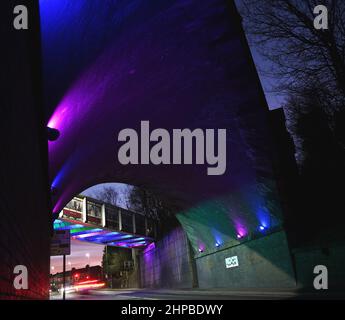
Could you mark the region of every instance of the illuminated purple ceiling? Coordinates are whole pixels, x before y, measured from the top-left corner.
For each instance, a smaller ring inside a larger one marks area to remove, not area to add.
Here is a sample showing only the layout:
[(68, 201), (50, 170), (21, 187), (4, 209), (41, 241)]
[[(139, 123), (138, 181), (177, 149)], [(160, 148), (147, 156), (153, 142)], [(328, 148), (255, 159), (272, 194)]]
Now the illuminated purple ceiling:
[[(48, 125), (61, 131), (59, 140), (49, 143), (50, 171), (51, 182), (54, 189), (54, 211), (58, 212), (72, 197), (88, 187), (103, 182), (118, 182), (147, 186), (177, 201), (186, 209), (193, 205), (235, 193), (254, 203), (264, 202), (265, 189), (251, 195), (253, 187), (259, 185), (262, 178), (272, 179), (271, 165), (268, 159), (269, 140), (266, 125), (267, 108), (240, 24), (240, 20), (231, 1), (221, 0), (181, 0), (177, 1), (117, 0), (100, 1), (96, 0), (40, 0), (41, 13), (45, 92)], [(117, 135), (123, 128), (134, 128), (139, 131), (141, 120), (149, 120), (152, 129), (159, 128), (228, 128), (227, 161), (227, 172), (222, 176), (207, 176), (205, 166), (153, 166), (149, 165), (123, 166), (117, 162)]]

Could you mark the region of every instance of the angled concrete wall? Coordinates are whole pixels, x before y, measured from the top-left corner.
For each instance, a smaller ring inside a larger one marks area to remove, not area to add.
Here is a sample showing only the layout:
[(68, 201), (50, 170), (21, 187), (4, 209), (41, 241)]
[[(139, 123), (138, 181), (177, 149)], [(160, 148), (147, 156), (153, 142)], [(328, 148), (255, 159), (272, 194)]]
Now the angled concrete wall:
[[(196, 262), (198, 274), (199, 288), (293, 288), (296, 286), (291, 259), (288, 247), (285, 233), (281, 231), (255, 240), (249, 241), (233, 247), (222, 250), (220, 249), (216, 252), (206, 255), (202, 255), (196, 258)], [(239, 266), (231, 268), (226, 268), (225, 259), (234, 256), (238, 257)]]
[[(294, 271), (285, 233), (284, 231), (279, 231), (263, 237), (230, 247), (221, 247), (211, 253), (191, 252), (183, 229), (179, 226), (156, 243), (155, 247), (149, 248), (140, 257), (141, 286), (147, 288), (189, 288), (198, 287), (202, 289), (217, 288), (239, 289), (248, 288), (270, 288), (274, 289), (291, 288), (296, 288), (296, 284)], [(234, 256), (238, 257), (239, 267), (226, 268), (225, 259)]]

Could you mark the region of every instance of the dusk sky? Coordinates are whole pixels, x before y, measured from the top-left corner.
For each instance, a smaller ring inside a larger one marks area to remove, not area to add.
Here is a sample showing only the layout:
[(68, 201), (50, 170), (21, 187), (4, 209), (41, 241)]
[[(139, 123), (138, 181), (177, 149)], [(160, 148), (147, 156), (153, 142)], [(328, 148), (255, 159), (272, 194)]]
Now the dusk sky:
[[(267, 74), (272, 71), (273, 66), (271, 62), (266, 59), (259, 53), (257, 49), (253, 44), (248, 41), (251, 53), (263, 88), (268, 106), (271, 110), (282, 107), (284, 100), (284, 95), (279, 95), (276, 91), (275, 93), (273, 89), (276, 84), (277, 80)], [(237, 6), (240, 13), (243, 11), (246, 6), (243, 6), (244, 0), (234, 0)]]
[(284, 100), (284, 96), (272, 91), (276, 82), (276, 79), (272, 78), (267, 75), (267, 70), (271, 69), (271, 63), (264, 60), (264, 58), (253, 48), (251, 48), (251, 51), (255, 65), (265, 94), (266, 100), (270, 110), (276, 109), (282, 107)]
[[(74, 267), (75, 268), (82, 268), (89, 264), (90, 266), (101, 265), (103, 253), (104, 246), (75, 240), (71, 240), (71, 255), (66, 257), (66, 269), (67, 271)], [(63, 260), (62, 256), (55, 256), (51, 258), (51, 268), (50, 272), (54, 274), (58, 272), (62, 272), (63, 266)], [(90, 254), (90, 258), (85, 257), (88, 252)]]
[(82, 194), (86, 196), (92, 197), (97, 199), (97, 195), (104, 187), (108, 187), (110, 186), (116, 189), (118, 193), (118, 200), (117, 205), (120, 207), (127, 208), (128, 192), (129, 192), (131, 188), (132, 187), (126, 184), (116, 183), (105, 183), (103, 184), (96, 185), (83, 191)]

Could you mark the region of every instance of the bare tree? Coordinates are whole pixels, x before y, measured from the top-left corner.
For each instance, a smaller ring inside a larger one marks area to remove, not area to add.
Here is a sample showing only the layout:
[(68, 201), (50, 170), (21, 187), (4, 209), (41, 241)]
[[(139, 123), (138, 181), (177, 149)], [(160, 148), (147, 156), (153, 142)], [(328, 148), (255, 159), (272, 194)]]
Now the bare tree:
[(178, 211), (178, 206), (174, 204), (172, 200), (169, 200), (160, 195), (158, 195), (144, 187), (133, 187), (130, 192), (128, 200), (128, 209), (133, 211), (142, 213), (146, 216), (153, 219), (157, 220), (161, 220), (162, 218), (166, 218), (171, 216)]
[(97, 192), (95, 195), (95, 197), (99, 200), (109, 204), (116, 205), (117, 205), (118, 200), (119, 196), (118, 192), (114, 187), (104, 186), (102, 190)]
[[(299, 245), (321, 241), (326, 243), (337, 237), (335, 229), (339, 227), (339, 235), (345, 218), (339, 213), (344, 211), (343, 196), (339, 187), (345, 178), (344, 162), (345, 158), (345, 111), (345, 0), (238, 0), (249, 42), (265, 60), (261, 70), (275, 80), (275, 90), (286, 97), (284, 108), (287, 121), (287, 127), (294, 141), (297, 161), (301, 170), (298, 179), (292, 187), (298, 190), (298, 195), (294, 195), (296, 212), (292, 212), (293, 233)], [(328, 10), (328, 29), (317, 30), (314, 25), (315, 14), (314, 10), (317, 5), (324, 5)], [(305, 226), (311, 223), (313, 227), (307, 232)], [(327, 219), (320, 218), (327, 213)]]
[[(244, 26), (247, 32), (249, 41), (270, 63), (266, 65), (271, 70), (263, 70), (278, 81), (275, 90), (296, 94), (309, 88), (318, 88), (317, 94), (325, 110), (329, 115), (345, 107), (345, 1), (340, 0), (243, 0), (239, 4), (240, 11), (244, 19)], [(318, 30), (314, 27), (314, 8), (321, 3), (328, 8), (328, 29)]]
[(317, 94), (313, 94), (313, 91), (307, 90), (299, 92), (299, 95), (289, 95), (286, 103), (284, 106), (284, 110), (286, 118), (286, 126), (294, 141), (295, 149), (295, 155), (299, 168), (303, 171), (309, 168), (315, 168), (315, 163), (319, 161), (319, 166), (318, 170), (325, 169), (325, 164), (330, 156), (335, 153), (340, 146), (335, 136), (335, 132), (330, 128), (328, 116), (320, 104)]

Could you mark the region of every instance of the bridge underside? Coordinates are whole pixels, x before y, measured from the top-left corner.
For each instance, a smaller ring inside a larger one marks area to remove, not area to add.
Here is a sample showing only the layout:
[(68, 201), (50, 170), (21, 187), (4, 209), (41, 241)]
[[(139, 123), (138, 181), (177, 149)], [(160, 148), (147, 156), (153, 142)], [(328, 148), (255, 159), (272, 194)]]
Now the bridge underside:
[(93, 243), (103, 245), (119, 247), (126, 248), (143, 248), (147, 246), (154, 241), (149, 237), (126, 233), (121, 231), (116, 231), (101, 227), (86, 223), (78, 222), (66, 219), (56, 219), (54, 222), (54, 230), (70, 230), (71, 239)]
[[(49, 143), (50, 174), (53, 191), (54, 212), (59, 212), (72, 197), (88, 187), (105, 182), (119, 182), (147, 187), (171, 200), (180, 208), (181, 222), (193, 237), (213, 248), (216, 236), (223, 242), (256, 233), (260, 228), (271, 229), (280, 225), (282, 217), (270, 159), (270, 141), (267, 119), (267, 108), (260, 85), (233, 2), (224, 0), (210, 1), (166, 1), (157, 3), (139, 0), (125, 1), (109, 1), (103, 6), (97, 1), (41, 0), (41, 15), (46, 105), (49, 115), (48, 125), (60, 131), (59, 140)], [(164, 128), (170, 131), (175, 128), (227, 129), (227, 169), (224, 175), (208, 177), (206, 165), (121, 165), (117, 160), (117, 153), (122, 143), (117, 141), (118, 133), (125, 128), (139, 129), (141, 120), (148, 120), (152, 129)], [(192, 245), (198, 250), (196, 239)]]
[[(71, 198), (89, 187), (103, 182), (117, 182), (146, 187), (170, 200), (178, 207), (177, 217), (192, 247), (191, 255), (201, 261), (206, 254), (220, 257), (217, 250), (238, 246), (250, 240), (263, 237), (281, 229), (283, 218), (271, 161), (271, 141), (268, 126), (268, 110), (234, 3), (226, 0), (177, 0), (159, 1), (133, 0), (100, 2), (96, 0), (40, 0), (46, 106), (48, 113), (47, 125), (60, 131), (60, 138), (49, 143), (50, 175), (55, 213), (60, 212)], [(140, 121), (149, 121), (151, 130), (162, 127), (170, 132), (174, 129), (228, 129), (226, 151), (226, 173), (218, 176), (208, 176), (206, 165), (121, 165), (117, 160), (117, 152), (122, 144), (116, 139), (121, 129), (132, 128), (140, 133)], [(218, 264), (223, 268), (224, 260)]]

